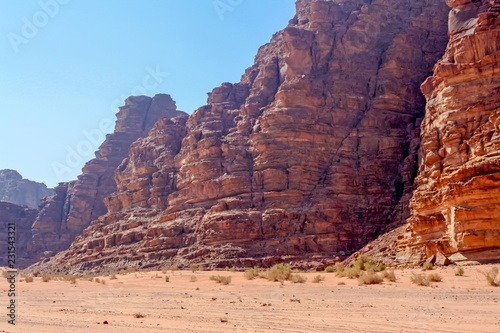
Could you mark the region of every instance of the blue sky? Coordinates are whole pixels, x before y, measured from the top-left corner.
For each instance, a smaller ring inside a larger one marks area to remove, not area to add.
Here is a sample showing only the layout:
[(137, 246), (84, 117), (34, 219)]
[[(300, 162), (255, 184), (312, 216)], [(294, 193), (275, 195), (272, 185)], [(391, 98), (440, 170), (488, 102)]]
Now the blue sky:
[[(95, 144), (89, 153), (83, 149), (87, 141), (84, 131), (101, 130), (103, 121), (114, 121), (117, 108), (127, 96), (146, 93), (151, 96), (157, 93), (169, 93), (176, 101), (179, 109), (191, 113), (206, 102), (207, 93), (223, 82), (238, 82), (245, 69), (250, 66), (259, 47), (270, 40), (272, 34), (284, 28), (295, 13), (295, 0), (6, 0), (0, 0), (0, 169), (16, 169), (25, 177), (54, 187), (58, 182), (75, 179), (86, 161), (94, 157)], [(69, 165), (66, 160), (70, 151), (77, 151), (78, 157)]]

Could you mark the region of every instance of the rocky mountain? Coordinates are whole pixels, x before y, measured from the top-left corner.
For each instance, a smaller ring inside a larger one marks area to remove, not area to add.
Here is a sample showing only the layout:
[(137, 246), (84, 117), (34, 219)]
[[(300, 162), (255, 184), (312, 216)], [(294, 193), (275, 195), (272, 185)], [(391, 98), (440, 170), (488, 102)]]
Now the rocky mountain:
[(0, 247), (2, 250), (2, 254), (0, 257), (0, 267), (7, 267), (9, 263), (7, 254), (8, 242), (9, 224), (15, 224), (15, 235), (16, 239), (15, 246), (16, 260), (15, 267), (24, 267), (32, 262), (26, 260), (29, 256), (27, 253), (27, 247), (31, 237), (31, 226), (37, 214), (37, 210), (21, 206), (6, 202), (0, 202)]
[(185, 113), (176, 109), (175, 103), (169, 95), (159, 94), (152, 98), (144, 96), (132, 97), (128, 98), (118, 113), (114, 133), (107, 135), (105, 140), (96, 153), (96, 158), (86, 164), (77, 180), (67, 183), (62, 183), (54, 189), (56, 194), (43, 200), (40, 211), (33, 224), (31, 242), (27, 245), (31, 260), (39, 258), (40, 254), (44, 253), (49, 256), (58, 251), (67, 249), (76, 236), (80, 234), (92, 221), (107, 213), (107, 209), (103, 200), (117, 189), (114, 177), (114, 171), (128, 154), (131, 144), (139, 138), (144, 137), (153, 126), (155, 122), (162, 118), (185, 117)]
[(201, 262), (210, 267), (266, 265), (285, 260), (307, 267), (324, 265), (353, 253), (389, 228), (403, 224), (410, 213), (408, 206), (418, 166), (419, 130), (425, 107), (425, 99), (419, 86), (432, 72), (432, 67), (444, 52), (447, 41), (446, 29), (448, 9), (443, 1), (425, 0), (298, 0), (296, 15), (285, 29), (274, 35), (270, 42), (259, 49), (253, 66), (246, 70), (239, 84), (224, 83), (209, 94), (208, 103), (194, 112), (188, 119), (160, 120), (147, 135), (133, 144), (127, 157), (116, 170), (116, 191), (105, 200), (108, 213), (96, 219), (75, 239), (70, 248), (32, 269), (71, 271), (115, 269), (129, 266), (155, 267), (174, 262), (185, 265), (191, 262)]
[(500, 70), (500, 1), (448, 0), (448, 4), (451, 8), (449, 19), (449, 42), (444, 55), (434, 67), (434, 74), (423, 83), (422, 90), (427, 100), (427, 111), (421, 129), (421, 159), (416, 190), (410, 203), (411, 215), (406, 225), (386, 235), (362, 251), (382, 258), (393, 264), (419, 264), (426, 259), (440, 263), (469, 261), (490, 262), (500, 260), (500, 179)]
[(7, 169), (5, 170), (0, 170), (0, 201), (12, 203), (17, 205), (24, 206), (34, 209), (38, 208), (40, 202), (43, 197), (52, 195), (54, 193), (52, 189), (47, 188), (46, 184), (35, 182), (24, 178), (16, 171)]

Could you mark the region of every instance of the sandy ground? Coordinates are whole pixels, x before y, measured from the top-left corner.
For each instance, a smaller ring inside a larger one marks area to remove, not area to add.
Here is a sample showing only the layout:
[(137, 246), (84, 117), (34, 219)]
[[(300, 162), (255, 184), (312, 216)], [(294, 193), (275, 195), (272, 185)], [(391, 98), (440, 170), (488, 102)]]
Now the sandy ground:
[[(118, 275), (116, 281), (104, 276), (105, 284), (78, 280), (75, 285), (67, 281), (54, 281), (44, 282), (38, 277), (31, 283), (17, 281), (16, 327), (7, 323), (8, 287), (4, 278), (1, 284), (1, 311), (6, 312), (1, 316), (0, 333), (44, 333), (141, 332), (378, 332), (500, 332), (500, 288), (489, 286), (480, 271), (489, 269), (493, 266), (465, 267), (465, 276), (455, 277), (453, 268), (435, 269), (443, 278), (443, 282), (435, 283), (430, 287), (416, 286), (410, 282), (412, 270), (396, 271), (397, 282), (385, 282), (381, 285), (359, 286), (357, 280), (336, 277), (333, 273), (320, 273), (326, 280), (320, 283), (312, 283), (313, 278), (319, 273), (303, 273), (309, 280), (303, 284), (271, 282), (263, 279), (247, 280), (242, 273), (230, 272), (141, 272)], [(231, 275), (233, 281), (228, 285), (222, 285), (208, 279), (214, 275)], [(136, 318), (135, 314), (143, 314), (145, 318)], [(165, 281), (165, 275), (170, 275), (170, 282)]]

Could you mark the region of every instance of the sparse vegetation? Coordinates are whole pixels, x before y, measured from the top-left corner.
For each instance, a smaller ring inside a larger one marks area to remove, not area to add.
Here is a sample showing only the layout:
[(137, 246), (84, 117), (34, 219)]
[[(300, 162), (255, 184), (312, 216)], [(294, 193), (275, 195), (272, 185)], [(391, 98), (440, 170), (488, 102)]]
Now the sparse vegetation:
[(345, 268), (345, 266), (341, 263), (339, 262), (335, 264), (335, 268), (336, 276), (340, 276), (339, 277), (343, 276), (342, 273), (344, 272)]
[(301, 275), (297, 274), (291, 274), (290, 277), (290, 281), (293, 283), (305, 283), (307, 280), (307, 278)]
[(325, 273), (331, 273), (335, 272), (335, 268), (332, 266), (327, 266), (324, 270)]
[(385, 279), (391, 282), (395, 282), (397, 280), (394, 269), (388, 269), (383, 271), (383, 275)]
[(273, 266), (268, 270), (267, 275), (267, 279), (274, 282), (283, 281), (289, 280), (292, 274), (291, 270), (290, 265), (284, 263), (280, 263)]
[(428, 277), (429, 281), (434, 282), (441, 282), (443, 278), (442, 277), (442, 276), (437, 273), (432, 273), (428, 275)]
[(191, 263), (193, 264), (190, 264), (190, 268), (192, 273), (194, 273), (200, 270), (200, 264), (195, 263)]
[(358, 278), (358, 281), (360, 285), (366, 285), (379, 284), (383, 282), (384, 278), (383, 276), (373, 271), (363, 271)]
[(314, 283), (319, 283), (325, 280), (325, 278), (323, 276), (319, 275), (317, 275), (317, 277), (316, 275), (312, 281)]
[(42, 276), (42, 282), (48, 282), (52, 280), (53, 278), (53, 276), (45, 274), (43, 275)]
[(460, 266), (458, 266), (455, 270), (455, 276), (463, 276), (465, 272), (464, 268)]
[(496, 287), (500, 286), (500, 278), (497, 277), (499, 272), (499, 271), (498, 267), (492, 267), (489, 271), (485, 271), (481, 272), (485, 277), (489, 285)]
[(135, 313), (134, 316), (134, 318), (145, 318), (146, 316), (144, 314), (140, 313)]
[(430, 281), (426, 275), (426, 274), (421, 273), (419, 274), (412, 273), (411, 282), (417, 285), (422, 286), (428, 286), (430, 285)]
[(34, 278), (32, 276), (28, 276), (25, 278), (25, 282), (30, 283), (34, 281)]
[(255, 267), (245, 270), (244, 275), (248, 280), (252, 280), (258, 277), (259, 277), (260, 269), (256, 267)]
[(429, 262), (425, 262), (422, 267), (422, 269), (425, 271), (434, 269), (433, 268), (433, 264)]
[(367, 271), (380, 272), (386, 269), (384, 264), (377, 263), (375, 259), (374, 258), (364, 254), (362, 254), (354, 262), (352, 267), (360, 271)]
[(226, 276), (216, 275), (218, 276), (213, 275), (208, 279), (215, 281), (224, 285), (227, 285), (231, 283), (231, 276)]
[(165, 276), (165, 282), (170, 282), (170, 277), (169, 276)]
[(110, 280), (114, 280), (118, 279), (116, 275), (117, 274), (113, 274), (110, 276)]
[(197, 277), (195, 276), (191, 276), (190, 278), (190, 282), (196, 282), (197, 281)]

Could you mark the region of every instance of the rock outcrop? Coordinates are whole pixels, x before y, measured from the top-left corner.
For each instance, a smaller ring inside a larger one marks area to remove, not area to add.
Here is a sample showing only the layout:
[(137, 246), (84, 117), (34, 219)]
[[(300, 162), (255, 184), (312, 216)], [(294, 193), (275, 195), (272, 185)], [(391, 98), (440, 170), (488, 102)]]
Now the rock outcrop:
[(13, 203), (17, 205), (24, 206), (34, 209), (38, 208), (39, 205), (42, 198), (54, 194), (53, 190), (48, 188), (45, 184), (25, 179), (16, 171), (6, 169), (8, 170), (0, 170), (0, 201)]
[(0, 202), (0, 246), (2, 255), (0, 257), (0, 267), (9, 267), (8, 256), (7, 257), (9, 225), (12, 224), (16, 227), (14, 232), (16, 240), (15, 243), (15, 268), (24, 267), (31, 262), (25, 259), (28, 259), (27, 248), (28, 244), (31, 238), (31, 226), (38, 212), (36, 209), (32, 209), (6, 202)]
[(144, 137), (158, 120), (162, 118), (171, 118), (185, 115), (184, 112), (176, 110), (176, 105), (169, 95), (159, 94), (152, 98), (144, 96), (130, 97), (125, 101), (125, 106), (121, 107), (118, 113), (114, 133), (107, 135), (104, 142), (96, 153), (96, 158), (88, 162), (84, 167), (78, 180), (67, 183), (61, 183), (55, 190), (55, 195), (44, 200), (40, 208), (40, 212), (33, 225), (33, 238), (28, 247), (32, 258), (36, 258), (44, 251), (48, 257), (55, 252), (67, 249), (76, 236), (80, 234), (92, 221), (107, 213), (107, 209), (103, 200), (118, 189), (114, 177), (114, 171), (128, 154), (131, 144), (139, 138)]
[(423, 83), (422, 90), (427, 100), (427, 112), (421, 128), (421, 163), (416, 181), (417, 187), (410, 204), (411, 214), (407, 224), (366, 248), (362, 251), (385, 259), (388, 263), (416, 265), (426, 260), (444, 262), (446, 257), (457, 263), (469, 261), (490, 262), (500, 260), (500, 148), (500, 1), (447, 0), (451, 10), (449, 16), (449, 42), (444, 56), (435, 66), (433, 75)]
[(183, 127), (183, 121), (163, 121), (157, 124), (148, 137), (135, 142), (128, 157), (117, 170), (118, 191), (107, 200), (109, 213), (96, 220), (77, 238), (70, 248), (43, 265), (32, 269), (99, 270), (129, 266), (152, 267), (175, 261), (182, 264), (194, 261), (213, 267), (263, 265), (285, 260), (319, 266), (348, 255), (373, 239), (390, 225), (400, 225), (410, 215), (407, 206), (416, 173), (419, 125), (424, 113), (425, 100), (418, 87), (432, 72), (432, 67), (442, 54), (446, 44), (447, 8), (443, 2), (432, 0), (415, 1), (405, 0), (342, 1), (298, 0), (296, 15), (285, 29), (274, 35), (270, 43), (260, 48), (253, 66), (248, 69), (238, 84), (226, 83), (210, 92), (207, 104), (194, 112)]

